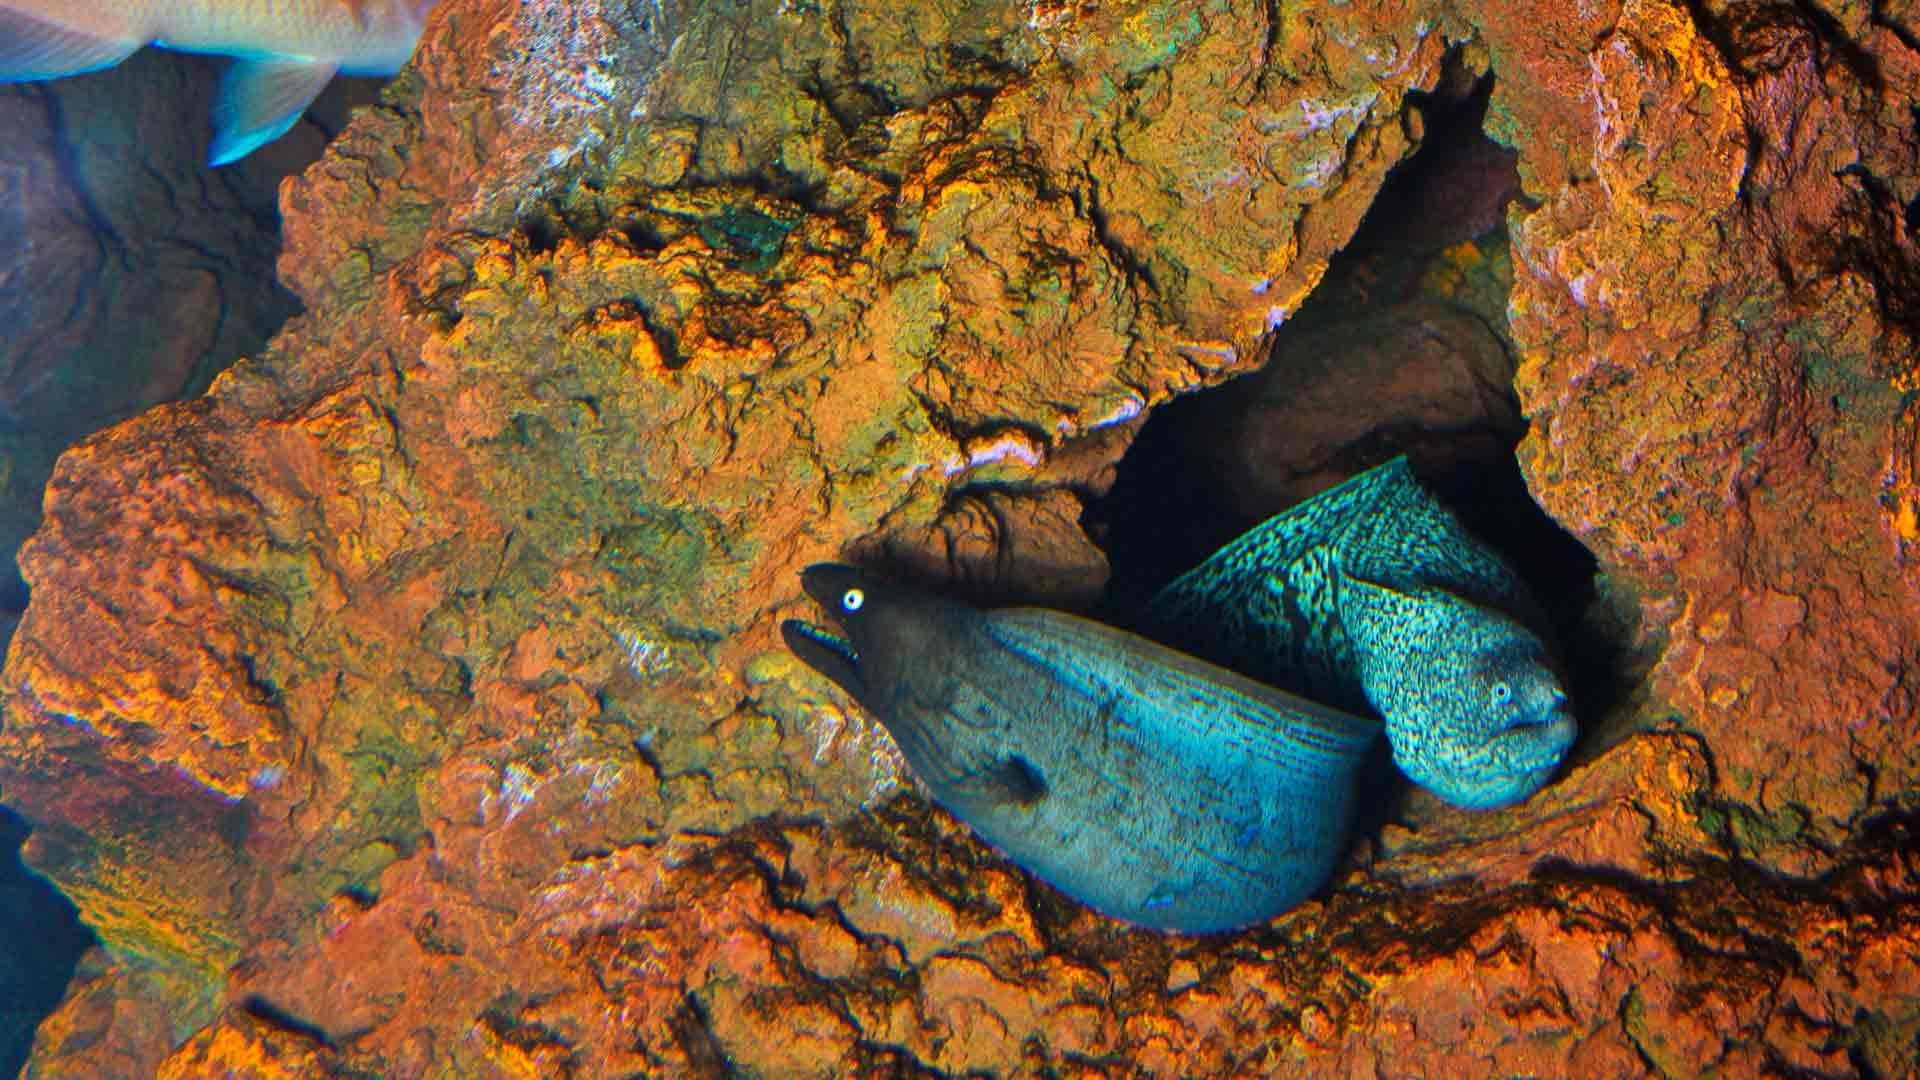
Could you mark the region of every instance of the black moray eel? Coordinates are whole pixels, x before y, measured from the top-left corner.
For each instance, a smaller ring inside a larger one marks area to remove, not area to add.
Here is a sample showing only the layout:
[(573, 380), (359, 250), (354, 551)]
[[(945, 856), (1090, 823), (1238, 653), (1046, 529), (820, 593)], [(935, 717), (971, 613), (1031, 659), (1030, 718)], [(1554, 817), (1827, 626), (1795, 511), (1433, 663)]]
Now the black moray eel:
[(852, 567), (821, 563), (802, 572), (805, 592), (837, 616), (845, 636), (793, 619), (781, 625), (787, 646), (886, 725), (915, 773), (945, 807), (1020, 864), (1073, 897), (1111, 915), (1150, 927), (1195, 932), (1230, 929), (1267, 919), (1304, 899), (1328, 878), (1350, 839), (1358, 767), (1383, 725), (1398, 764), (1411, 778), (1457, 806), (1482, 809), (1519, 802), (1547, 782), (1573, 740), (1574, 724), (1544, 633), (1545, 619), (1519, 579), (1419, 485), (1404, 460), (1396, 458), (1255, 527), (1161, 592), (1148, 607), (1153, 633), (1190, 653), (1066, 613), (1032, 607), (981, 611), (922, 592), (880, 583)]
[(1057, 611), (1033, 608), (981, 611), (919, 591), (879, 583), (853, 567), (821, 563), (803, 571), (805, 591), (839, 618), (845, 637), (795, 619), (781, 626), (788, 646), (885, 724), (912, 769), (941, 804), (1017, 862), (1079, 901), (1110, 915), (1149, 927), (1190, 932), (1220, 931), (1263, 921), (1297, 904), (1326, 881), (1349, 842), (1359, 765), (1381, 729), (1377, 722), (1309, 702), (1124, 631)]
[(1550, 648), (1544, 613), (1516, 574), (1479, 542), (1417, 481), (1403, 456), (1352, 478), (1254, 528), (1161, 591), (1148, 607), (1149, 626), (1156, 637), (1255, 678), (1337, 707), (1381, 715), (1396, 763), (1414, 781), (1455, 806), (1483, 810), (1521, 802), (1547, 783), (1572, 743), (1577, 728)]

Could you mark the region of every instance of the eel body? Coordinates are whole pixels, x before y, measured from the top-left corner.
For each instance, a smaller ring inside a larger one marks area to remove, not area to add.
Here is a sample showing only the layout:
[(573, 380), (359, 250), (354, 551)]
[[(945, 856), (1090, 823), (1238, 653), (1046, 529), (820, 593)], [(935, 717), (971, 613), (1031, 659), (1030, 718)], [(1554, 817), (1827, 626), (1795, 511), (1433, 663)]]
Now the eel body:
[(1149, 606), (1148, 624), (1155, 636), (1221, 665), (1336, 707), (1380, 714), (1397, 764), (1410, 778), (1454, 805), (1481, 810), (1521, 802), (1547, 782), (1573, 741), (1576, 728), (1547, 639), (1546, 619), (1521, 580), (1418, 483), (1405, 458), (1397, 458), (1316, 496), (1254, 528), (1166, 587)]
[(1327, 880), (1349, 842), (1358, 770), (1380, 724), (1282, 691), (1124, 631), (1053, 610), (1021, 608), (984, 611), (871, 579), (855, 568), (821, 563), (803, 572), (804, 589), (838, 619), (845, 636), (797, 620), (784, 623), (783, 636), (797, 655), (841, 686), (888, 728), (913, 771), (944, 806), (1011, 858), (1073, 898), (1110, 915), (1149, 927), (1190, 932), (1223, 931), (1268, 919), (1300, 902)]

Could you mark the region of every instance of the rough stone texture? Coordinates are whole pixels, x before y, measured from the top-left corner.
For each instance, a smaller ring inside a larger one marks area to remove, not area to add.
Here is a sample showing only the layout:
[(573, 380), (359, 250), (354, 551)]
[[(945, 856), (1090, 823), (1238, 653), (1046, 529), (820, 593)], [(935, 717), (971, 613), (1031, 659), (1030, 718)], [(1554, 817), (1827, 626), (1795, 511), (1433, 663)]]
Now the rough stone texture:
[[(447, 0), (388, 111), (358, 120), (287, 194), (285, 279), (310, 311), (198, 401), (159, 408), (82, 443), (55, 470), (45, 524), (22, 557), (35, 595), (6, 660), (0, 786), (39, 827), (29, 853), (84, 910), (106, 947), (41, 1033), (37, 1075), (694, 1075), (1376, 1075), (1911, 1074), (1920, 1040), (1915, 914), (1912, 544), (1920, 538), (1911, 349), (1914, 39), (1897, 7), (1426, 5), (701, 3), (641, 5)], [(1595, 722), (1564, 779), (1522, 808), (1472, 816), (1414, 795), (1364, 838), (1327, 896), (1249, 933), (1194, 940), (1120, 928), (1036, 885), (911, 791), (884, 739), (775, 647), (777, 618), (802, 610), (795, 570), (853, 547), (989, 590), (1084, 597), (1104, 572), (1070, 508), (1106, 486), (1135, 415), (1254, 364), (1412, 145), (1408, 94), (1438, 86), (1447, 67), (1496, 73), (1491, 131), (1516, 151), (1529, 205), (1509, 211), (1527, 474), (1545, 507), (1597, 551), (1615, 608), (1640, 609), (1658, 668)]]
[[(1309, 300), (1273, 340), (1267, 366), (1235, 383), (1230, 392), (1198, 395), (1164, 410), (1169, 467), (1187, 475), (1152, 478), (1157, 486), (1197, 485), (1232, 526), (1204, 549), (1184, 552), (1189, 566), (1228, 538), (1401, 451), (1427, 476), (1468, 469), (1482, 474), (1511, 452), (1527, 428), (1511, 389), (1517, 357), (1504, 314), (1513, 274), (1503, 206), (1519, 193), (1513, 153), (1478, 134), (1485, 93), (1467, 87), (1437, 92), (1419, 112), (1428, 142), (1396, 171), (1363, 224)], [(1167, 533), (1191, 527), (1190, 522), (1170, 521)], [(1184, 547), (1174, 537), (1164, 537), (1165, 547)]]
[[(1545, 205), (1515, 224), (1514, 332), (1525, 352), (1518, 385), (1534, 424), (1522, 456), (1540, 503), (1596, 550), (1605, 572), (1654, 593), (1671, 642), (1655, 679), (1677, 726), (1699, 734), (1714, 751), (1716, 788), (1736, 850), (1789, 873), (1813, 873), (1873, 813), (1912, 800), (1920, 758), (1914, 692), (1916, 568), (1909, 554), (1920, 491), (1911, 469), (1918, 434), (1907, 395), (1916, 384), (1913, 293), (1920, 140), (1912, 105), (1920, 86), (1912, 4), (1868, 7), (1704, 6), (1697, 22), (1684, 7), (1599, 4), (1585, 21), (1564, 21), (1557, 4), (1534, 20), (1488, 19), (1485, 36), (1497, 67), (1514, 69), (1495, 91), (1501, 135), (1519, 144), (1528, 191)], [(1551, 107), (1578, 92), (1587, 108)]]
[[(281, 180), (318, 158), (327, 131), (344, 123), (350, 105), (372, 99), (373, 81), (340, 79), (292, 133), (235, 166), (215, 171), (204, 166), (216, 61), (149, 50), (108, 71), (49, 83), (0, 87), (0, 648), (9, 639), (28, 598), (13, 553), (39, 522), (42, 493), (57, 455), (78, 438), (158, 403), (202, 391), (217, 371), (243, 353), (259, 349), (297, 305), (271, 274), (280, 242), (275, 192)], [(24, 873), (8, 849), (0, 865), (0, 940), (14, 942), (0, 958), (0, 1075), (12, 1076), (29, 1051), (35, 1024), (58, 996), (86, 937), (42, 879)]]
[[(11, 555), (38, 523), (42, 490), (58, 453), (82, 436), (159, 403), (201, 392), (219, 369), (263, 344), (297, 306), (271, 276), (279, 242), (275, 193), (281, 180), (316, 159), (328, 132), (344, 123), (349, 106), (371, 100), (375, 82), (339, 79), (293, 132), (232, 167), (212, 171), (204, 166), (217, 61), (145, 49), (114, 69), (48, 83), (0, 86), (0, 369), (0, 552), (7, 554), (0, 578), (0, 608), (16, 615), (26, 600)], [(5, 641), (13, 619), (0, 615), (0, 644)]]

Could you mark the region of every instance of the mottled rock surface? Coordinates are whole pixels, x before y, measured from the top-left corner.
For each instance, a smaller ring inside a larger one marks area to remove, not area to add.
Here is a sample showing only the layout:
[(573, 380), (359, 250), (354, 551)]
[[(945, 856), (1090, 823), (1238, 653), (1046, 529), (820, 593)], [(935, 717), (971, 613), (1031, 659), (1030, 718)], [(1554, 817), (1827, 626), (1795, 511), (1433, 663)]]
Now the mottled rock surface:
[[(1910, 1075), (1920, 1064), (1915, 932), (1914, 545), (1920, 539), (1912, 332), (1915, 39), (1901, 5), (1464, 4), (603, 3), (447, 0), (387, 111), (359, 119), (287, 193), (283, 277), (309, 311), (195, 402), (160, 407), (82, 443), (55, 469), (46, 522), (22, 557), (34, 597), (6, 660), (0, 786), (38, 824), (29, 854), (78, 903), (106, 946), (40, 1035), (38, 1075), (539, 1075), (1722, 1074)], [(1515, 152), (1525, 200), (1511, 207), (1511, 324), (1526, 477), (1541, 505), (1596, 553), (1609, 617), (1636, 616), (1651, 669), (1590, 725), (1565, 777), (1522, 808), (1474, 816), (1412, 795), (1367, 834), (1325, 897), (1248, 933), (1193, 940), (1121, 928), (1034, 884), (913, 792), (883, 736), (775, 647), (777, 619), (801, 610), (797, 568), (851, 549), (986, 593), (1091, 597), (1106, 570), (1072, 508), (1106, 490), (1135, 419), (1178, 393), (1286, 356), (1286, 323), (1417, 139), (1419, 95), (1490, 69), (1489, 133)]]
[(218, 61), (146, 49), (113, 69), (47, 83), (0, 86), (0, 377), (0, 613), (0, 644), (27, 598), (11, 556), (38, 524), (42, 491), (58, 453), (83, 436), (161, 402), (200, 393), (220, 369), (261, 346), (298, 306), (272, 276), (280, 244), (275, 196), (280, 180), (311, 163), (353, 104), (371, 100), (376, 82), (339, 79), (291, 133), (234, 166), (213, 171), (205, 166)]
[[(149, 49), (108, 71), (41, 84), (0, 86), (0, 648), (4, 648), (28, 599), (13, 553), (39, 523), (42, 494), (57, 455), (79, 438), (161, 402), (201, 392), (221, 367), (260, 347), (298, 305), (272, 275), (280, 241), (276, 193), (279, 181), (318, 158), (326, 133), (344, 123), (349, 106), (370, 99), (376, 83), (340, 79), (291, 134), (237, 165), (215, 171), (204, 166), (218, 62)], [(12, 1076), (29, 1050), (35, 1024), (56, 1002), (87, 936), (44, 880), (23, 872), (12, 852), (19, 839), (2, 829), (7, 840), (0, 863), (0, 972), (0, 1075)]]

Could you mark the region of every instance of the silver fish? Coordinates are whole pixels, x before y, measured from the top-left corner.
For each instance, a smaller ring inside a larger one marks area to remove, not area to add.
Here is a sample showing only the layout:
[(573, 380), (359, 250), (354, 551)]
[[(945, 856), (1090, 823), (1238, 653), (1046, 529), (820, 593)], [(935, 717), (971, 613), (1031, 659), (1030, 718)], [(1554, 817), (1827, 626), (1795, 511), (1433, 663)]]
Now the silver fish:
[(409, 59), (434, 0), (0, 0), (0, 83), (39, 81), (112, 67), (147, 44), (180, 51), (234, 56), (237, 60), (224, 77), (214, 109), (214, 134), (209, 163), (220, 166), (237, 160), (288, 131), (337, 72), (390, 76)]

